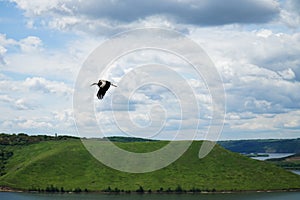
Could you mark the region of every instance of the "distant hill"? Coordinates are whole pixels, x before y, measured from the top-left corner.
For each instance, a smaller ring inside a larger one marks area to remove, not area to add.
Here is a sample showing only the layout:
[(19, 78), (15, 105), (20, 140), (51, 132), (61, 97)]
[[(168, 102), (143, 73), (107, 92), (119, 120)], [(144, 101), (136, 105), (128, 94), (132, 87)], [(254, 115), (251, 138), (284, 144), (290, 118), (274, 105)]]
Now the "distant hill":
[(300, 153), (300, 138), (296, 139), (274, 139), (252, 140), (245, 140), (219, 141), (218, 144), (219, 144), (223, 147), (229, 150), (234, 152), (245, 153)]
[[(123, 191), (156, 191), (160, 192), (181, 191), (220, 191), (263, 190), (300, 189), (300, 176), (287, 171), (272, 164), (265, 162), (251, 159), (236, 153), (231, 152), (218, 145), (203, 159), (198, 158), (199, 148), (203, 142), (199, 141), (194, 141), (188, 150), (178, 160), (167, 167), (154, 172), (139, 174), (133, 174), (117, 171), (104, 165), (92, 157), (79, 140), (75, 138), (66, 138), (62, 140), (52, 140), (26, 144), (14, 145), (1, 145), (4, 161), (0, 178), (0, 188), (10, 187), (15, 189), (45, 191), (114, 191), (118, 192)], [(140, 151), (144, 152), (164, 146), (168, 142), (164, 141), (153, 141), (151, 142), (126, 142), (120, 143), (116, 142), (117, 145), (125, 149), (133, 149), (138, 152)]]

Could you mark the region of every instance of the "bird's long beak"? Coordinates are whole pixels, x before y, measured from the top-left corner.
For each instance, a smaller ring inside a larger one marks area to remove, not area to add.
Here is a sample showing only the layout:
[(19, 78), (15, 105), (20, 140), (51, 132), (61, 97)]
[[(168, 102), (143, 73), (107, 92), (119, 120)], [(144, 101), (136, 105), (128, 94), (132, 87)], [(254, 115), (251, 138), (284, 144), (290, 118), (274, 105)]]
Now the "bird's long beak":
[(111, 84), (112, 86), (117, 87), (117, 85)]
[(94, 83), (89, 86), (97, 85), (97, 83)]

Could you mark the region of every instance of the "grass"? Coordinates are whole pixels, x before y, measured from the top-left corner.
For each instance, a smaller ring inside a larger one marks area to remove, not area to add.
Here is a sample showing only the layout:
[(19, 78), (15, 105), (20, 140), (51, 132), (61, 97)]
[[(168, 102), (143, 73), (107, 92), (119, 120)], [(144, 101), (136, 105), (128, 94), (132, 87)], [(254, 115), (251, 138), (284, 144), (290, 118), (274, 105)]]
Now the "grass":
[[(0, 177), (0, 186), (7, 186), (13, 188), (27, 190), (33, 188), (39, 188), (44, 189), (50, 186), (67, 190), (73, 190), (77, 188), (84, 189), (91, 191), (102, 191), (110, 187), (112, 189), (136, 191), (142, 187), (145, 191), (149, 190), (156, 191), (161, 188), (165, 191), (169, 189), (174, 190), (179, 188), (183, 190), (197, 189), (203, 191), (216, 191), (265, 190), (300, 189), (300, 176), (287, 171), (269, 163), (248, 158), (236, 153), (228, 151), (217, 145), (209, 155), (203, 159), (198, 159), (198, 153), (201, 142), (197, 141), (193, 142), (189, 149), (178, 160), (167, 167), (157, 171), (143, 174), (134, 174), (122, 172), (112, 169), (104, 165), (92, 157), (79, 140), (73, 139), (58, 141), (46, 141), (23, 146), (6, 146), (9, 150), (13, 151), (13, 155), (7, 162), (5, 166), (6, 174)], [(153, 142), (140, 142), (116, 143), (119, 147), (135, 152), (147, 152), (158, 149), (167, 144), (167, 142), (161, 141)]]

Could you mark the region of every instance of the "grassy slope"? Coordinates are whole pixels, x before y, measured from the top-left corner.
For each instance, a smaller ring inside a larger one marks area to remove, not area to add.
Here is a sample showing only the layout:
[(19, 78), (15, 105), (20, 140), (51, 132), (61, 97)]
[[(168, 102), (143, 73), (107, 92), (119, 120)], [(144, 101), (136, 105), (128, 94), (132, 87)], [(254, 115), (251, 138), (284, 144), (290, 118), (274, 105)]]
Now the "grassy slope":
[[(129, 190), (136, 190), (140, 185), (146, 190), (150, 189), (157, 190), (161, 187), (165, 189), (170, 188), (174, 189), (179, 185), (184, 189), (198, 188), (202, 190), (210, 189), (225, 190), (260, 190), (279, 189), (300, 188), (300, 176), (293, 174), (271, 164), (247, 158), (238, 154), (230, 152), (218, 146), (206, 157), (200, 160), (197, 156), (201, 142), (194, 142), (186, 153), (179, 159), (168, 167), (154, 172), (142, 174), (132, 174), (120, 172), (107, 167), (96, 160), (87, 152), (79, 140), (70, 140), (64, 141), (54, 141), (42, 142), (26, 146), (12, 147), (15, 155), (9, 159), (6, 168), (7, 174), (0, 178), (0, 186), (7, 186), (20, 189), (39, 188), (45, 188), (52, 185), (70, 190), (79, 187), (82, 189), (97, 190), (102, 190), (108, 187)], [(157, 149), (167, 143), (165, 142), (138, 142), (134, 143), (118, 143), (122, 148), (145, 152), (151, 149)]]

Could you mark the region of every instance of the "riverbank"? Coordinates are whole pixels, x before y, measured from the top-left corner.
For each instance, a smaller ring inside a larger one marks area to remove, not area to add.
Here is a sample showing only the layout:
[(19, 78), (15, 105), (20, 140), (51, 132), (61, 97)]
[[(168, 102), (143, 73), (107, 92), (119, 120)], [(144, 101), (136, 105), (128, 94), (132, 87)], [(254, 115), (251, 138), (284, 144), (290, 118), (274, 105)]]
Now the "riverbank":
[(19, 190), (4, 186), (0, 186), (0, 192), (26, 192), (28, 191)]

